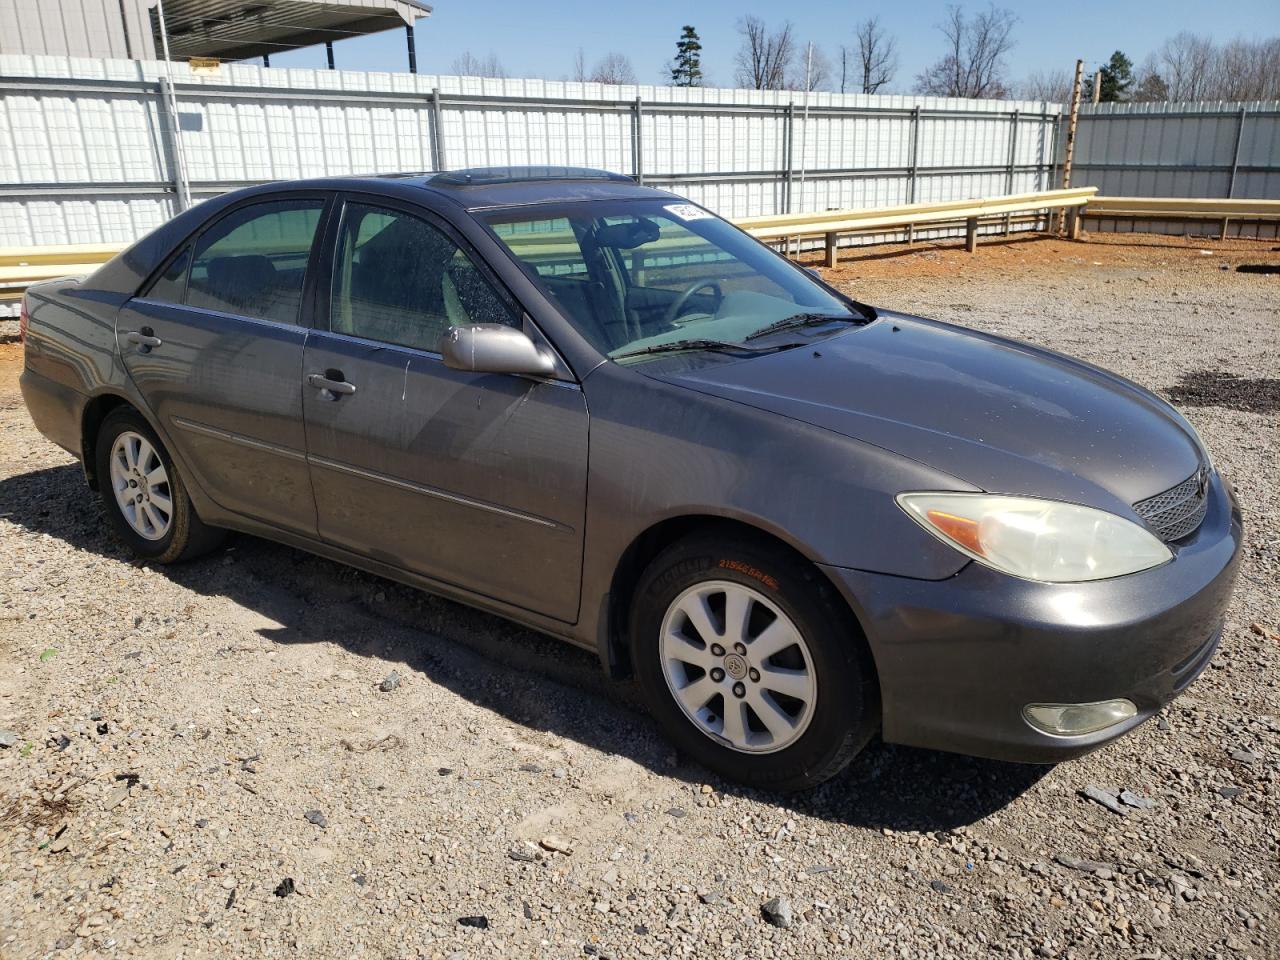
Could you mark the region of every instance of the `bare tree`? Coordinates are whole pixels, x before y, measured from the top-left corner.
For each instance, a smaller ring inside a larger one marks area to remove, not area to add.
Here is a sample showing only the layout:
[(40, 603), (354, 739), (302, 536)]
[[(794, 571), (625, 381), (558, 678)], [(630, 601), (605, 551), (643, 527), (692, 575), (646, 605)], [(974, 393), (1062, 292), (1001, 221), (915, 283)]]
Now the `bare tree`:
[(1073, 74), (1065, 70), (1035, 71), (1017, 85), (1016, 92), (1020, 98), (1068, 105), (1071, 99), (1074, 82)]
[(1280, 96), (1280, 37), (1253, 40), (1238, 38), (1220, 45), (1209, 38), (1184, 31), (1169, 38), (1148, 58), (1138, 72), (1134, 99), (1179, 101), (1272, 99)]
[(1183, 31), (1166, 40), (1153, 55), (1155, 70), (1165, 82), (1169, 99), (1180, 101), (1206, 100), (1212, 79), (1211, 70), (1214, 54), (1214, 45), (1211, 39)]
[(875, 94), (884, 86), (892, 81), (898, 66), (896, 39), (885, 32), (877, 17), (870, 17), (858, 25), (856, 32), (858, 47), (858, 64), (861, 69), (861, 92), (865, 94)]
[(1001, 98), (1008, 94), (1004, 58), (1014, 45), (1012, 32), (1018, 18), (1009, 10), (992, 6), (970, 18), (960, 6), (948, 6), (947, 17), (939, 27), (947, 43), (947, 53), (917, 76), (915, 87), (917, 92), (929, 95), (970, 98)]
[(496, 78), (506, 78), (508, 74), (496, 55), (491, 52), (483, 59), (475, 56), (468, 50), (452, 61), (451, 69), (454, 74), (461, 76)]
[(595, 64), (587, 79), (591, 82), (610, 84), (632, 84), (636, 83), (636, 77), (632, 64), (626, 55), (616, 52), (611, 52)]
[(762, 20), (753, 16), (747, 16), (738, 21), (738, 30), (743, 40), (736, 56), (736, 79), (739, 86), (761, 90), (776, 90), (785, 88), (789, 70), (796, 53), (791, 24), (786, 22), (776, 30), (771, 32)]
[(573, 70), (570, 76), (570, 79), (577, 82), (586, 82), (588, 78), (585, 55), (583, 50), (580, 46), (575, 55)]

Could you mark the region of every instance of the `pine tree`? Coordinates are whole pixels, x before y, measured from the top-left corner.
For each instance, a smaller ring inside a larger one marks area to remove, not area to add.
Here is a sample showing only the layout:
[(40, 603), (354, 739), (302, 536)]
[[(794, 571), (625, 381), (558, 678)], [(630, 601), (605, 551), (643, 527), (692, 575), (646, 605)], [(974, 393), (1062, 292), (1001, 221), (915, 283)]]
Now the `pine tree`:
[(1100, 102), (1115, 102), (1125, 100), (1134, 80), (1132, 69), (1132, 61), (1118, 49), (1112, 55), (1108, 63), (1098, 70), (1101, 77)]
[(671, 64), (671, 85), (676, 86), (691, 87), (702, 86), (702, 75), (700, 57), (701, 46), (697, 32), (693, 26), (685, 25), (680, 38), (677, 42), (677, 53)]

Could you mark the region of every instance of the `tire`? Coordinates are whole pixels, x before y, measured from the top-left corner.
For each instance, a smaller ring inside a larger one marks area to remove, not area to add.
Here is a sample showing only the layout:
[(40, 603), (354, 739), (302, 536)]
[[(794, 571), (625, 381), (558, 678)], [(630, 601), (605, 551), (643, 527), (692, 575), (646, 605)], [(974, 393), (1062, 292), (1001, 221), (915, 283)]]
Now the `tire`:
[[(95, 445), (95, 464), (99, 491), (106, 514), (116, 535), (141, 559), (163, 564), (189, 560), (215, 549), (225, 537), (225, 531), (205, 525), (196, 514), (176, 465), (146, 420), (133, 408), (118, 407), (107, 415), (100, 428)], [(131, 512), (135, 519), (127, 515), (119, 481), (123, 477), (129, 485), (127, 497), (139, 499)], [(131, 453), (137, 460), (137, 467), (131, 467), (129, 461)], [(113, 473), (113, 457), (117, 462)]]
[[(696, 536), (673, 545), (654, 559), (642, 573), (631, 609), (630, 634), (632, 665), (651, 712), (677, 747), (724, 778), (771, 791), (790, 792), (811, 788), (839, 773), (872, 738), (880, 721), (878, 681), (865, 640), (836, 592), (806, 560), (781, 548), (767, 546), (736, 534), (726, 537)], [(736, 623), (746, 623), (742, 647), (735, 649)], [(801, 642), (769, 651), (785, 642), (792, 627)], [(696, 709), (710, 691), (711, 699)]]

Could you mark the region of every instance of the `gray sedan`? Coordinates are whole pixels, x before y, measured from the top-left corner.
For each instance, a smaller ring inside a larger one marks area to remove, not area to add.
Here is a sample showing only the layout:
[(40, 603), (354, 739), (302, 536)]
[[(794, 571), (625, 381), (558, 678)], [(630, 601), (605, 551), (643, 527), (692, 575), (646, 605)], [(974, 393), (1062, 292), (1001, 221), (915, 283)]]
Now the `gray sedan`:
[(24, 398), (39, 430), (79, 457), (115, 531), (140, 557), (164, 564), (214, 549), (227, 529), (271, 538), (504, 615), (598, 653), (610, 676), (636, 678), (659, 722), (681, 749), (724, 776), (779, 791), (806, 788), (837, 773), (878, 731), (892, 742), (1040, 763), (1075, 757), (1139, 725), (1187, 686), (1212, 658), (1234, 582), (1241, 541), (1240, 509), (1195, 432), (1169, 404), (1113, 374), (1043, 349), (854, 302), (696, 204), (603, 172), (552, 168), (280, 183), (227, 194), (178, 216), (86, 278), (33, 286), (24, 300)]

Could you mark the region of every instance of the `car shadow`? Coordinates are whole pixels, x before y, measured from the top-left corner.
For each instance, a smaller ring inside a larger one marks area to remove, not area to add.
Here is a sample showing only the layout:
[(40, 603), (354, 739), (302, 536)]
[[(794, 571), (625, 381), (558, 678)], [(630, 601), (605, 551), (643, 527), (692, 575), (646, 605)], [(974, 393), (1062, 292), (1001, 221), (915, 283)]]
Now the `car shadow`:
[[(762, 800), (799, 813), (859, 827), (925, 831), (948, 830), (975, 822), (1004, 808), (1036, 783), (1051, 768), (1003, 763), (873, 742), (841, 775), (809, 793), (785, 796), (739, 787), (678, 756), (645, 712), (632, 683), (603, 684), (596, 656), (496, 617), (285, 546), (238, 534), (222, 549), (190, 563), (156, 568), (172, 581), (203, 596), (225, 596), (272, 624), (258, 628), (259, 634), (277, 644), (339, 644), (355, 653), (421, 676), (516, 723), (630, 759), (658, 773), (694, 783), (710, 782), (721, 792)], [(0, 517), (29, 531), (60, 539), (73, 547), (129, 563), (138, 563), (109, 533), (98, 498), (88, 492), (78, 465), (65, 465), (0, 479)]]

